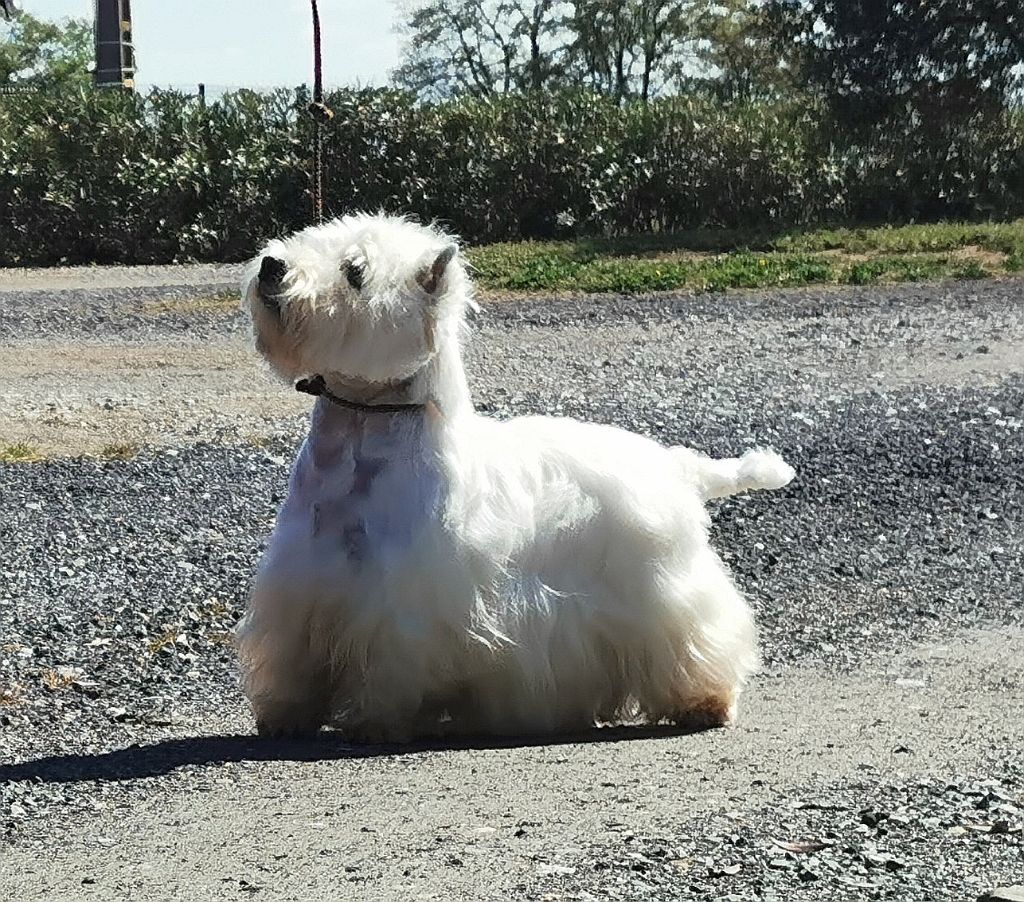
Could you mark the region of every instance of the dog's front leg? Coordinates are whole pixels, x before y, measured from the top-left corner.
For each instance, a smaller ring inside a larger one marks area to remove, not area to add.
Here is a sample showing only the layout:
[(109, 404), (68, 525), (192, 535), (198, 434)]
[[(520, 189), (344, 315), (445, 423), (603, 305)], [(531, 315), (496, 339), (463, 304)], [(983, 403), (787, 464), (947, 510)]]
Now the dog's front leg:
[(314, 735), (330, 718), (334, 689), (336, 668), (330, 652), (331, 643), (320, 629), (313, 614), (291, 618), (281, 616), (288, 610), (302, 609), (296, 605), (257, 591), (250, 601), (249, 611), (239, 626), (237, 638), (246, 694), (251, 704), (259, 734), (268, 737), (293, 737)]

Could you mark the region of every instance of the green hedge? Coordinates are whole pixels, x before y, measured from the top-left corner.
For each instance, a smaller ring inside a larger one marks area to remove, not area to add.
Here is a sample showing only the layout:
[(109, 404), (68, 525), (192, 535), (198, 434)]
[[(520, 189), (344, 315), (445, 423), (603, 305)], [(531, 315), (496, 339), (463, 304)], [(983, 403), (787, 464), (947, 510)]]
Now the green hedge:
[[(956, 121), (929, 127), (881, 128), (846, 139), (812, 102), (732, 107), (686, 96), (622, 108), (594, 95), (512, 96), (491, 101), (463, 100), (423, 107), (404, 94), (386, 89), (337, 92), (327, 99), (336, 114), (326, 144), (328, 211), (338, 214), (355, 209), (402, 211), (441, 221), (470, 241), (709, 228), (779, 228), (826, 222), (1000, 218), (1024, 215), (1024, 120), (1017, 114), (998, 122)], [(267, 237), (300, 227), (309, 221), (310, 124), (303, 111), (309, 97), (301, 90), (266, 93), (239, 91), (203, 106), (197, 98), (167, 91), (140, 96), (92, 92), (62, 96), (22, 95), (0, 97), (0, 264), (20, 265), (72, 262), (147, 262), (242, 259)]]

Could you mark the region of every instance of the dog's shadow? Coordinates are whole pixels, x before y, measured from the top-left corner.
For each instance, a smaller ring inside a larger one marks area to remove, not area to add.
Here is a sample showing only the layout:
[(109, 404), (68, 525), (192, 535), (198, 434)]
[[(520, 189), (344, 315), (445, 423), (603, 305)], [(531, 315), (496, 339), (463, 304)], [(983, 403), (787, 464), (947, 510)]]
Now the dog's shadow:
[(324, 731), (315, 738), (300, 740), (271, 740), (243, 734), (210, 735), (160, 740), (101, 753), (53, 755), (10, 765), (0, 765), (0, 784), (24, 781), (52, 783), (115, 782), (166, 775), (182, 767), (198, 767), (241, 762), (306, 762), (403, 756), (440, 752), (510, 749), (589, 743), (610, 743), (690, 735), (703, 731), (685, 727), (659, 726), (603, 727), (573, 734), (499, 738), (484, 737), (394, 745), (356, 745), (344, 742), (338, 733)]

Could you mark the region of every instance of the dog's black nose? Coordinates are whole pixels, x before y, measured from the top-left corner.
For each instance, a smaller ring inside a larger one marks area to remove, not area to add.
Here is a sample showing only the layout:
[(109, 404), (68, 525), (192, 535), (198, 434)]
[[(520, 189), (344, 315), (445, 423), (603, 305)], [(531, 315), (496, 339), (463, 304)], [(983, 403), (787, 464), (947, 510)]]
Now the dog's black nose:
[(287, 267), (284, 261), (270, 256), (267, 256), (262, 259), (261, 266), (258, 277), (258, 281), (261, 288), (276, 291), (279, 287), (287, 271)]

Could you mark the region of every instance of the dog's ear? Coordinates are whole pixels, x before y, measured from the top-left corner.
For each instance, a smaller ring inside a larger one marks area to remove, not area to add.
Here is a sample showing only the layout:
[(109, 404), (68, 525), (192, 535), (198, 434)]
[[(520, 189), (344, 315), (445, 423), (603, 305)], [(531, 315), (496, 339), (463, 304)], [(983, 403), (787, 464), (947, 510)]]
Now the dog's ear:
[(443, 281), (447, 268), (458, 252), (458, 247), (454, 244), (449, 244), (437, 254), (433, 261), (421, 270), (417, 276), (417, 282), (429, 295), (436, 295)]

